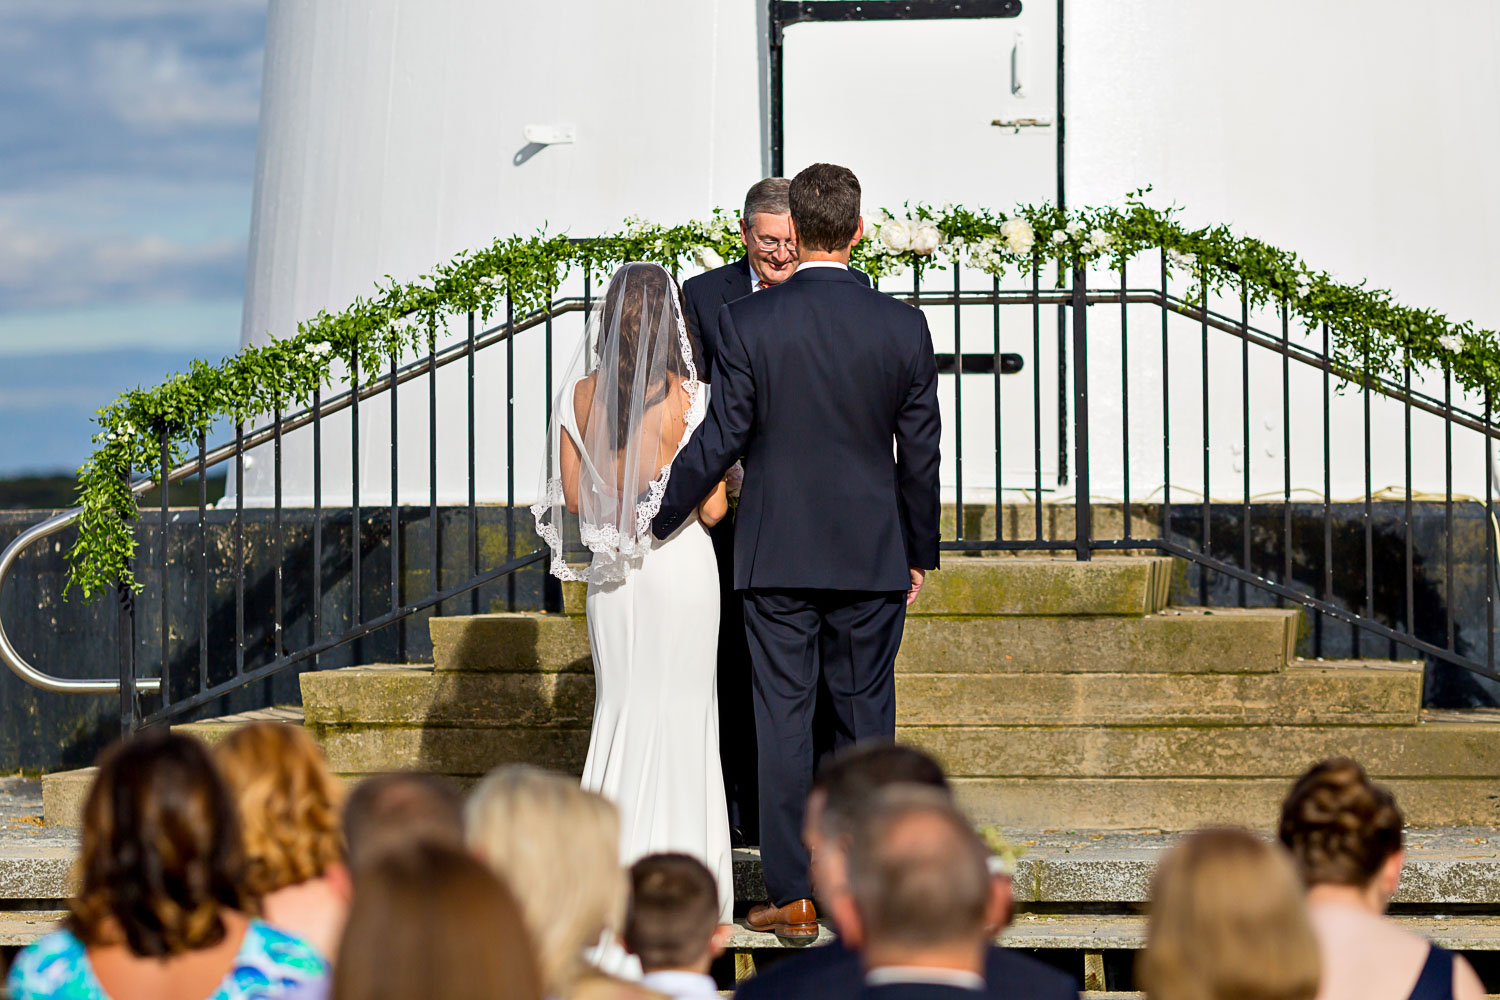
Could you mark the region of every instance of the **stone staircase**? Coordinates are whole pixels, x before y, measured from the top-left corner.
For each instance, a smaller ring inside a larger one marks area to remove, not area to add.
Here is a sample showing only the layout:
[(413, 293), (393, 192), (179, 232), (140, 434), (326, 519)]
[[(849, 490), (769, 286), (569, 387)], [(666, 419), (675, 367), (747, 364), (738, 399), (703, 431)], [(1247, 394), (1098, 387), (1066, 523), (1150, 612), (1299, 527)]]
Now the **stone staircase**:
[[(1154, 862), (1180, 831), (1213, 822), (1270, 829), (1289, 782), (1312, 762), (1337, 753), (1355, 756), (1395, 791), (1416, 831), (1397, 913), (1440, 942), (1471, 953), (1492, 991), (1500, 987), (1500, 712), (1423, 712), (1421, 661), (1308, 661), (1295, 656), (1303, 618), (1298, 610), (1170, 607), (1175, 561), (1155, 556), (1114, 556), (1087, 563), (1048, 557), (953, 558), (930, 581), (909, 621), (897, 666), (898, 738), (930, 750), (942, 761), (975, 822), (997, 826), (1025, 849), (1015, 879), (1022, 914), (1004, 939), (1075, 970), (1090, 989), (1130, 988), (1130, 958), (1143, 942), (1142, 908)], [(431, 619), (432, 665), (371, 665), (302, 675), (305, 723), (321, 742), (335, 771), (349, 778), (395, 768), (423, 768), (471, 782), (499, 763), (525, 761), (576, 773), (582, 769), (594, 696), (582, 588), (569, 585), (562, 614), (514, 613)], [(45, 778), (48, 819), (66, 821), (87, 773)], [(742, 906), (764, 897), (757, 852), (736, 852), (736, 895)], [(733, 941), (741, 972), (775, 956), (776, 939), (741, 929)], [(185, 726), (211, 740), (242, 718)]]

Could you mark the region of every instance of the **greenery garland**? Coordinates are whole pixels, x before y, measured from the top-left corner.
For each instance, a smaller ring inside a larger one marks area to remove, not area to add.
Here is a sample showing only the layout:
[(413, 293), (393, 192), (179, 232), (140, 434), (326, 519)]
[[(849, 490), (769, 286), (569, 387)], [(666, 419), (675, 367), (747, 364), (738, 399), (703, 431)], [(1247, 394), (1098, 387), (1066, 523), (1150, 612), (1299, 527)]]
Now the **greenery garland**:
[[(441, 317), (477, 312), (487, 321), (510, 301), (517, 315), (543, 308), (574, 268), (601, 275), (626, 261), (649, 260), (675, 269), (690, 259), (711, 267), (741, 252), (737, 216), (717, 210), (708, 218), (669, 228), (632, 218), (621, 233), (584, 241), (546, 233), (501, 239), (482, 249), (463, 252), (410, 283), (388, 280), (341, 312), (323, 312), (299, 325), (295, 335), (243, 350), (215, 365), (200, 360), (155, 388), (130, 390), (97, 413), (96, 449), (79, 469), (79, 538), (70, 551), (70, 584), (88, 597), (122, 584), (139, 589), (129, 566), (137, 545), (131, 526), (139, 512), (129, 481), (131, 470), (156, 469), (164, 436), (171, 465), (184, 462), (200, 431), (225, 418), (240, 423), (310, 405), (315, 391), (348, 380), (333, 363), (356, 361), (360, 373), (379, 373), (392, 356), (429, 350)], [(903, 216), (874, 216), (853, 255), (855, 265), (880, 278), (957, 262), (995, 276), (1053, 267), (1059, 282), (1069, 266), (1105, 261), (1117, 268), (1137, 254), (1162, 249), (1172, 270), (1190, 278), (1190, 300), (1208, 292), (1245, 293), (1257, 308), (1276, 303), (1309, 327), (1328, 326), (1335, 360), (1351, 372), (1397, 377), (1406, 365), (1447, 368), (1464, 389), (1486, 392), (1500, 372), (1500, 341), (1494, 331), (1450, 321), (1439, 312), (1400, 306), (1387, 291), (1340, 283), (1305, 264), (1297, 255), (1219, 226), (1191, 230), (1178, 221), (1177, 210), (1148, 207), (1140, 191), (1122, 205), (1063, 211), (1051, 205), (1021, 206), (1009, 213), (955, 206), (908, 205)]]

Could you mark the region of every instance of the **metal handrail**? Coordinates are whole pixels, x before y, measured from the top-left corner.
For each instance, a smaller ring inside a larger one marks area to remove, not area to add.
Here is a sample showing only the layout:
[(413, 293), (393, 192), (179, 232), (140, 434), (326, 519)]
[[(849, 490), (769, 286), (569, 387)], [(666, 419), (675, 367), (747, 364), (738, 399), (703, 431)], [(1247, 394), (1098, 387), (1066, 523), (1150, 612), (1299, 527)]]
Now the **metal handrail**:
[[(0, 615), (0, 660), (25, 683), (55, 693), (90, 694), (119, 693), (121, 680), (59, 678), (40, 670), (20, 655), (11, 642)], [(389, 373), (361, 386), (330, 398), (315, 409), (310, 407), (283, 418), (279, 432), (283, 434), (350, 407), (357, 392), (360, 401), (428, 373), (431, 363), (425, 358), (397, 369), (394, 378)], [(27, 548), (75, 524), (83, 508), (71, 508), (25, 529), (0, 552), (0, 597), (13, 565)], [(164, 478), (167, 483), (175, 482), (233, 458), (237, 452), (273, 442), (278, 430), (270, 425), (245, 435), (242, 443), (231, 442), (209, 451), (201, 463), (197, 459), (172, 468)], [(513, 334), (545, 323), (549, 317), (584, 310), (584, 299), (570, 296), (553, 302), (549, 307), (517, 320), (512, 324), (499, 324), (476, 335), (473, 350), (507, 339)], [(467, 357), (471, 346), (466, 342), (439, 351), (431, 364), (439, 368)], [(137, 678), (134, 687), (143, 694), (160, 692), (160, 678)], [(157, 479), (144, 478), (131, 485), (132, 494), (140, 496), (157, 486)]]
[[(185, 479), (299, 428), (452, 363), (465, 359), (481, 348), (507, 340), (514, 334), (549, 322), (552, 317), (588, 308), (587, 297), (565, 297), (552, 301), (548, 307), (475, 334), (473, 339), (452, 345), (310, 407), (281, 418), (278, 424), (261, 427), (154, 478), (143, 478), (130, 486), (137, 497), (156, 487), (159, 480), (169, 483)], [(894, 297), (928, 306), (1027, 304), (1073, 306), (1110, 303), (1155, 305), (1342, 379), (1357, 382), (1362, 378), (1321, 353), (1299, 346), (1206, 308), (1206, 303), (1192, 302), (1151, 288), (1000, 290), (892, 293)], [(1385, 378), (1372, 376), (1368, 381), (1370, 390), (1491, 438), (1500, 438), (1500, 424)], [(121, 691), (121, 681), (59, 678), (39, 670), (20, 655), (11, 642), (0, 617), (0, 660), (29, 685), (57, 693), (107, 694)], [(74, 507), (27, 528), (0, 552), (0, 595), (19, 556), (32, 545), (75, 524), (83, 509)], [(134, 683), (138, 691), (152, 693), (161, 691), (160, 678), (138, 678)], [(1487, 676), (1495, 676), (1465, 656), (1461, 665)], [(1203, 556), (1172, 547), (1177, 554), (1205, 563)], [(277, 669), (303, 657), (298, 656), (269, 665)], [(256, 677), (274, 671), (258, 668)], [(1073, 543), (1057, 543), (1058, 548), (1073, 547)], [(404, 616), (417, 608), (398, 609)]]

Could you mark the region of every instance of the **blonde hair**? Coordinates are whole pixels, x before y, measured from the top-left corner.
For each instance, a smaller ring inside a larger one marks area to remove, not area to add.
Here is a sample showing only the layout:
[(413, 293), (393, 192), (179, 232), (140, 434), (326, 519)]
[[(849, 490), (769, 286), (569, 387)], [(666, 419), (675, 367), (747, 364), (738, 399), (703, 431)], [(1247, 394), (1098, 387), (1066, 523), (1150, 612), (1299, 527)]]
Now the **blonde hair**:
[(279, 889), (321, 876), (331, 866), (343, 862), (344, 852), (340, 818), (342, 790), (329, 771), (324, 756), (313, 738), (299, 726), (274, 722), (257, 722), (238, 729), (213, 746), (213, 755), (239, 805), (247, 863), (244, 888), (257, 900)]
[(1242, 829), (1225, 828), (1196, 832), (1164, 858), (1153, 880), (1147, 946), (1138, 963), (1138, 979), (1150, 1000), (1313, 1000), (1319, 985), (1319, 951), (1305, 907), (1302, 887), (1290, 859), (1282, 849)]
[(627, 878), (619, 860), (619, 822), (616, 808), (601, 796), (581, 789), (575, 779), (526, 765), (508, 765), (493, 770), (472, 792), (464, 812), (468, 845), (508, 882), (521, 906), (536, 947), (545, 990), (549, 996), (566, 996), (586, 971), (581, 952), (604, 932), (620, 930), (627, 896)]

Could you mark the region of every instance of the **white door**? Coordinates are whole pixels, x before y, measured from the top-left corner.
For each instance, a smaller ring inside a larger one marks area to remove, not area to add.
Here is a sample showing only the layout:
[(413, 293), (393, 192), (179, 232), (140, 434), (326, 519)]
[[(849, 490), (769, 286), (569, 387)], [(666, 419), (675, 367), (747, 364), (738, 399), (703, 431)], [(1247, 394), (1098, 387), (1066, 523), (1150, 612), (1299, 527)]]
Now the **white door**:
[[(788, 177), (811, 162), (836, 162), (850, 167), (860, 177), (866, 215), (883, 208), (899, 215), (905, 202), (952, 203), (1007, 211), (1017, 204), (1051, 201), (1056, 197), (1056, 0), (1024, 0), (1020, 16), (1002, 19), (800, 23), (785, 28), (783, 57), (784, 161)], [(1000, 350), (1021, 355), (1026, 369), (1013, 375), (969, 374), (940, 377), (944, 430), (942, 481), (946, 500), (993, 501), (998, 453), (1003, 490), (1034, 490), (1039, 470), (1044, 491), (1056, 489), (1058, 477), (1059, 364), (1056, 308), (1042, 308), (1035, 330), (1030, 309), (1002, 308), (998, 334)], [(951, 308), (927, 308), (937, 354), (993, 354), (996, 337), (994, 311), (987, 307)], [(952, 291), (950, 271), (931, 271), (923, 279), (923, 290)], [(965, 272), (964, 289), (989, 289), (988, 276)], [(911, 276), (884, 282), (885, 291), (909, 290)], [(956, 447), (961, 417), (963, 460), (961, 478)], [(1043, 124), (1001, 127), (996, 121), (1035, 121)], [(1006, 286), (1028, 283), (1013, 275)], [(1034, 460), (1039, 433), (1041, 464)]]

